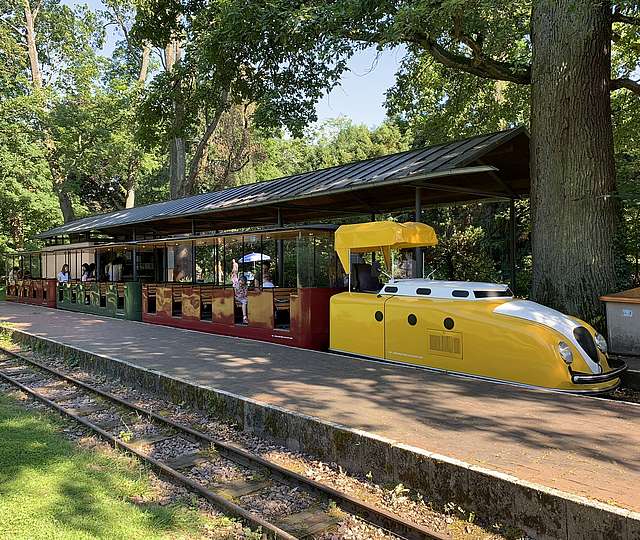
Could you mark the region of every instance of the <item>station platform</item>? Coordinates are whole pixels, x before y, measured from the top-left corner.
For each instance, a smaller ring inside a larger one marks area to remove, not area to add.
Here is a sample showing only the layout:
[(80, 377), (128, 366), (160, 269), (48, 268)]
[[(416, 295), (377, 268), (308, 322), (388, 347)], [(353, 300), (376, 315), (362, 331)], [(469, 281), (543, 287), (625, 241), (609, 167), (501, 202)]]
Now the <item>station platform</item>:
[[(640, 512), (640, 406), (600, 399), (524, 389), (400, 366), (259, 342), (0, 301), (0, 324), (72, 347), (118, 359), (141, 368), (304, 415), (443, 456), (535, 484), (634, 512)], [(640, 539), (637, 522), (632, 526)], [(620, 537), (631, 537), (629, 532)]]

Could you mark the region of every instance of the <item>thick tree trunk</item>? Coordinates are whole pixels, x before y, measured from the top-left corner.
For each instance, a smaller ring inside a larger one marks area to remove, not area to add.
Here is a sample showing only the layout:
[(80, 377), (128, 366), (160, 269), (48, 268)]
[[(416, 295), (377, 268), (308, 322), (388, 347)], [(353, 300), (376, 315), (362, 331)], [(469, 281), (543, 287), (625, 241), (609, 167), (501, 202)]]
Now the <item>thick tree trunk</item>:
[(141, 66), (140, 67), (138, 82), (144, 84), (147, 78), (149, 66), (151, 47), (148, 42), (144, 42), (142, 48)]
[(531, 20), (533, 56), (532, 71), (531, 147), (531, 208), (533, 235), (533, 272), (532, 295), (534, 300), (593, 322), (602, 315), (599, 295), (612, 291), (615, 286), (614, 257), (614, 240), (617, 221), (617, 206), (615, 200), (615, 176), (609, 86), (610, 73), (611, 7), (607, 1), (579, 0), (534, 0)]
[(33, 13), (29, 0), (23, 0), (24, 11), (25, 15), (25, 26), (26, 40), (32, 78), (32, 82), (34, 89), (41, 89), (43, 85), (41, 72), (39, 64), (35, 28), (35, 20), (37, 16), (37, 11)]
[[(186, 183), (186, 148), (184, 138), (176, 135), (169, 143), (169, 163), (170, 197), (174, 199), (189, 195)], [(179, 40), (175, 39), (165, 47), (165, 55), (166, 71), (171, 72), (175, 64), (180, 60), (181, 54), (181, 48)], [(183, 106), (178, 100), (174, 104), (174, 129), (177, 133), (181, 132), (183, 125)]]
[(58, 199), (59, 204), (63, 217), (65, 223), (69, 223), (75, 219), (75, 215), (72, 204), (71, 200), (68, 193), (64, 188), (62, 184), (55, 186), (55, 189)]
[(210, 140), (219, 124), (225, 109), (228, 96), (226, 91), (221, 100), (221, 105), (215, 113), (213, 118), (206, 127), (205, 131), (198, 144), (192, 158), (189, 170), (189, 174), (187, 180), (187, 188), (192, 194), (195, 189), (197, 177), (203, 171), (201, 166), (206, 154)]
[(187, 192), (186, 185), (186, 170), (185, 155), (186, 155), (184, 139), (180, 137), (174, 137), (169, 144), (169, 166), (170, 188), (170, 195), (171, 199), (175, 199), (192, 194)]
[[(126, 192), (125, 197), (125, 208), (131, 208), (135, 207), (136, 176), (134, 169), (139, 165), (137, 157), (135, 156), (131, 158), (129, 165), (129, 173), (124, 187)], [(146, 81), (148, 74), (151, 47), (148, 42), (144, 42), (142, 48), (141, 59), (141, 63), (139, 72), (138, 83), (144, 85)]]

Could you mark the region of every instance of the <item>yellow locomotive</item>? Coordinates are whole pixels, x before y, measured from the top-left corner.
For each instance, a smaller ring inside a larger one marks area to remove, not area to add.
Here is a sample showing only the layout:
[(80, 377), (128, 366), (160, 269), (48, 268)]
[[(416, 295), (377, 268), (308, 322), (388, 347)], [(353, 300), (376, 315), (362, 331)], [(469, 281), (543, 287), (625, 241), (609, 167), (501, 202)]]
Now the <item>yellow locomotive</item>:
[(437, 238), (432, 228), (424, 224), (382, 221), (340, 226), (335, 235), (335, 249), (349, 280), (349, 290), (331, 297), (330, 314), (330, 347), (333, 351), (377, 359), (419, 365), (436, 370), (535, 387), (581, 393), (602, 393), (611, 391), (618, 386), (626, 364), (608, 358), (606, 340), (587, 323), (531, 301), (515, 299), (506, 285), (487, 283), (388, 278), (387, 283), (381, 284), (374, 254), (368, 264), (361, 256), (366, 253), (381, 254), (388, 269), (393, 268), (392, 250), (431, 246), (437, 244)]

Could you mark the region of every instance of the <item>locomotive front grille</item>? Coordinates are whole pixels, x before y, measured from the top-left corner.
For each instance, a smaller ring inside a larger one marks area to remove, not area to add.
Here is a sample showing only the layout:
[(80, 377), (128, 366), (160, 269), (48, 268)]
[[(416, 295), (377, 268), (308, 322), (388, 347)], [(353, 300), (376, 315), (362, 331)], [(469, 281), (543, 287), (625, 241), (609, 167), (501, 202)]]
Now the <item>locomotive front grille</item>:
[(599, 363), (599, 358), (593, 336), (591, 334), (585, 327), (580, 326), (575, 328), (573, 332), (576, 339), (579, 344), (582, 348), (594, 362)]

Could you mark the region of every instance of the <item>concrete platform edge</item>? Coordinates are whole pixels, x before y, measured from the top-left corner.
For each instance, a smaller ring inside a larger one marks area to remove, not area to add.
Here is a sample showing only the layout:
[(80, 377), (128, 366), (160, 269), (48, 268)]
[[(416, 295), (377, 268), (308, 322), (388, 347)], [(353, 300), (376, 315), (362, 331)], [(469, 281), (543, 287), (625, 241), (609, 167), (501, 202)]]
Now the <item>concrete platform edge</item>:
[(381, 483), (402, 483), (423, 492), (437, 504), (455, 503), (479, 515), (521, 528), (530, 536), (541, 539), (607, 539), (640, 540), (640, 513), (631, 511), (522, 480), (515, 477), (369, 433), (258, 401), (222, 390), (198, 385), (106, 355), (96, 353), (10, 327), (1, 327), (13, 339), (39, 351), (58, 354), (84, 368), (120, 378), (125, 382), (153, 392), (177, 402), (186, 401), (202, 410), (239, 425), (243, 429), (276, 441), (293, 450), (299, 450), (339, 464), (347, 471), (364, 474), (374, 470), (374, 481)]

